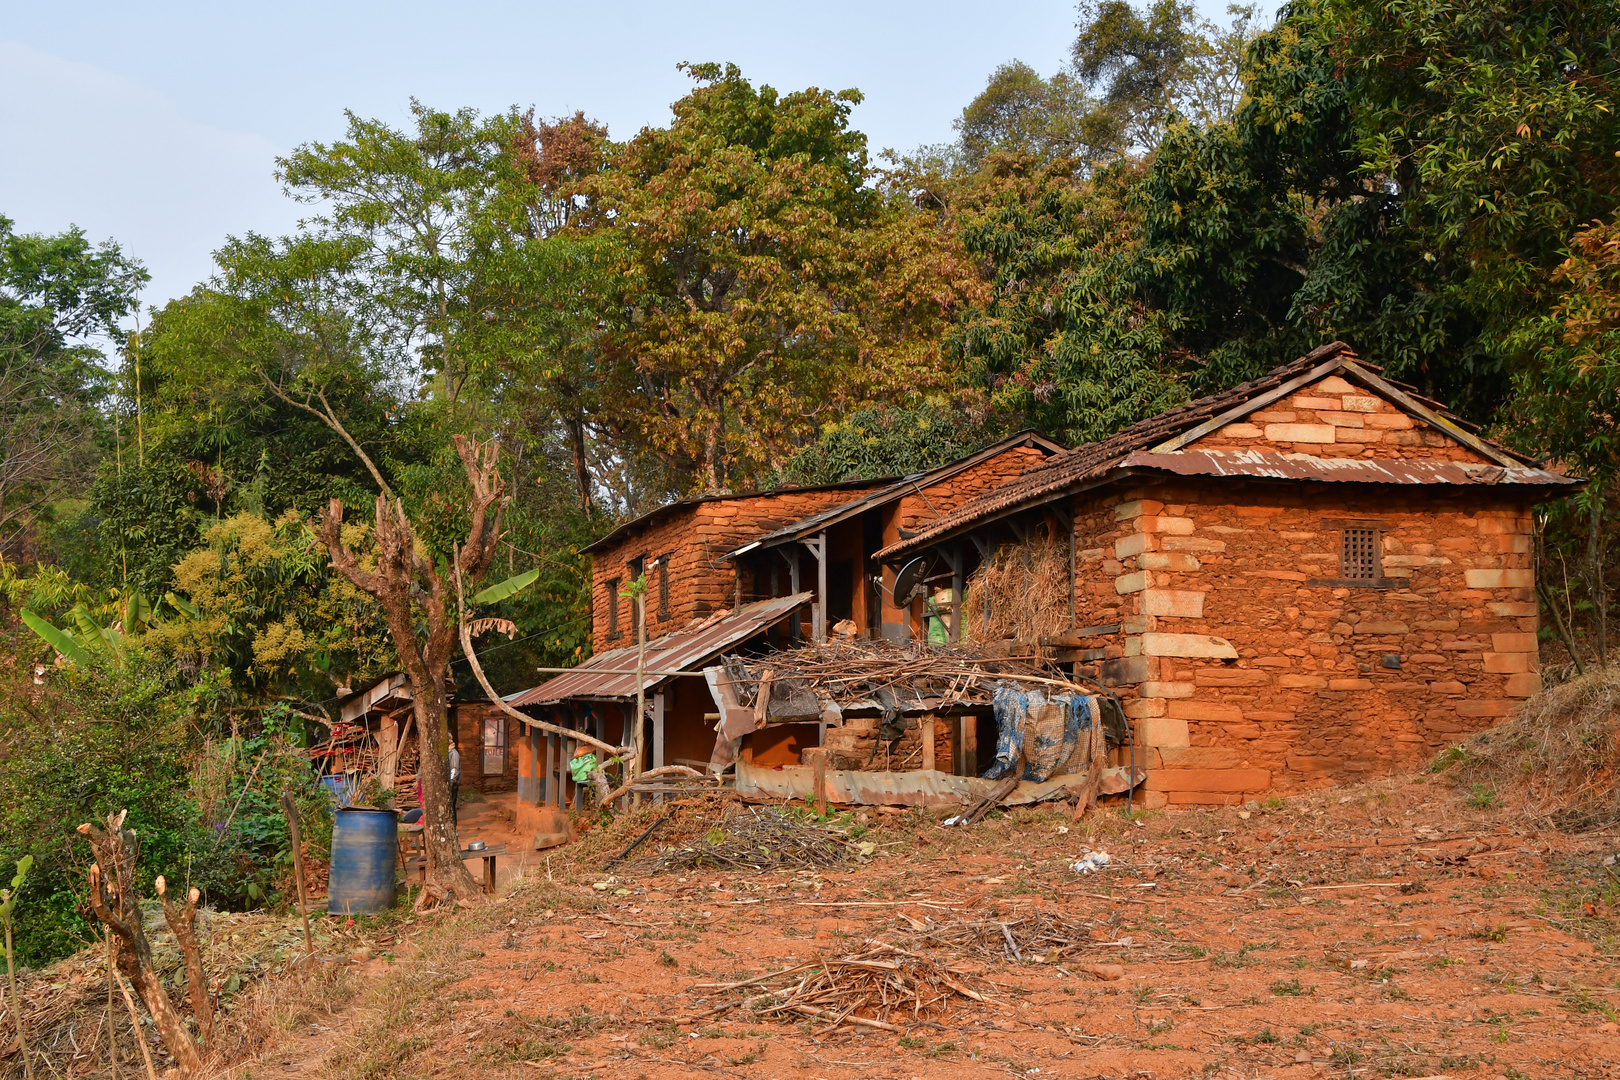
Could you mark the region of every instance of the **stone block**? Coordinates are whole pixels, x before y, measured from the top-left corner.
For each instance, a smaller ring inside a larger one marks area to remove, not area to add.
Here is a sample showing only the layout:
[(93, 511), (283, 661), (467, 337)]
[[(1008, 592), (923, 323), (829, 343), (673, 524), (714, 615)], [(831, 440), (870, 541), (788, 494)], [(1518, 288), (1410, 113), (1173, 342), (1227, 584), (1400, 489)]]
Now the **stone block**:
[(1483, 670), (1488, 673), (1499, 674), (1517, 674), (1531, 671), (1531, 654), (1522, 652), (1507, 653), (1485, 652), (1483, 656)]
[(1200, 561), (1193, 555), (1176, 552), (1145, 552), (1137, 557), (1137, 566), (1143, 570), (1162, 570), (1176, 572), (1190, 572), (1202, 569)]
[(1288, 770), (1304, 773), (1323, 773), (1335, 771), (1344, 764), (1345, 758), (1338, 756), (1310, 755), (1291, 752), (1284, 756)]
[(1185, 747), (1181, 748), (1162, 748), (1160, 752), (1163, 768), (1198, 769), (1231, 769), (1242, 765), (1242, 755), (1238, 750), (1218, 747)]
[(1309, 388), (1319, 393), (1330, 394), (1337, 396), (1359, 393), (1361, 392), (1355, 385), (1336, 375), (1331, 375), (1315, 383)]
[(1141, 591), (1149, 587), (1152, 579), (1149, 573), (1145, 570), (1140, 570), (1136, 572), (1122, 575), (1114, 579), (1114, 587), (1117, 594), (1124, 595)]
[(1454, 620), (1447, 620), (1420, 621), (1413, 625), (1419, 630), (1426, 631), (1443, 631), (1447, 632), (1459, 630), (1460, 621)]
[(1149, 500), (1134, 500), (1117, 505), (1114, 510), (1114, 517), (1116, 521), (1122, 521), (1143, 516), (1145, 514), (1156, 514), (1164, 507), (1161, 502)]
[(1221, 667), (1197, 669), (1194, 676), (1195, 683), (1199, 686), (1261, 686), (1270, 684), (1271, 676), (1263, 671), (1250, 669)]
[(1168, 703), (1167, 715), (1187, 720), (1222, 723), (1241, 723), (1245, 720), (1242, 711), (1238, 706), (1213, 702), (1194, 700), (1176, 700)]
[(1495, 633), (1491, 635), (1493, 651), (1500, 653), (1537, 653), (1539, 648), (1536, 633)]
[(1266, 440), (1273, 442), (1311, 444), (1330, 444), (1336, 441), (1335, 427), (1328, 424), (1273, 423), (1265, 426), (1264, 433)]
[(1145, 783), (1146, 789), (1170, 792), (1194, 792), (1235, 793), (1261, 791), (1270, 786), (1270, 774), (1268, 770), (1251, 768), (1206, 768), (1168, 769), (1150, 773)]
[(1150, 792), (1144, 794), (1163, 794), (1171, 805), (1202, 807), (1221, 806), (1238, 806), (1248, 799), (1250, 793), (1237, 792), (1171, 791), (1162, 793)]
[(1453, 696), (1460, 696), (1466, 692), (1466, 687), (1460, 682), (1453, 680), (1436, 680), (1428, 684), (1430, 692), (1435, 694)]
[(1123, 709), (1126, 717), (1133, 720), (1159, 717), (1165, 715), (1167, 704), (1163, 698), (1141, 697), (1124, 702)]
[(1343, 409), (1348, 412), (1363, 413), (1367, 414), (1380, 412), (1382, 405), (1381, 399), (1373, 396), (1347, 394), (1341, 399)]
[(1167, 793), (1156, 791), (1144, 791), (1140, 790), (1132, 797), (1143, 809), (1161, 809), (1166, 807), (1169, 801)]
[(1411, 631), (1406, 623), (1365, 620), (1355, 625), (1355, 633), (1365, 635), (1377, 635), (1381, 636), (1394, 635), (1405, 635)]
[(1338, 397), (1315, 397), (1302, 394), (1295, 397), (1290, 403), (1294, 408), (1317, 411), (1331, 410), (1338, 411), (1342, 405)]
[(1516, 519), (1481, 515), (1477, 519), (1477, 527), (1480, 535), (1504, 535), (1521, 533), (1524, 529)]
[(1328, 680), (1328, 689), (1334, 691), (1360, 691), (1372, 689), (1374, 685), (1372, 680), (1361, 678), (1334, 678)]
[(1465, 584), (1472, 589), (1521, 588), (1534, 588), (1534, 571), (1529, 569), (1470, 569), (1465, 571)]
[(1285, 689), (1316, 690), (1327, 689), (1328, 680), (1318, 676), (1290, 674), (1278, 676), (1276, 682), (1279, 687)]
[(1385, 568), (1396, 567), (1419, 568), (1433, 567), (1450, 565), (1453, 560), (1444, 556), (1416, 555), (1407, 554), (1397, 555), (1384, 555), (1382, 561)]
[(1166, 536), (1159, 544), (1165, 551), (1216, 553), (1224, 552), (1228, 545), (1223, 541), (1194, 536)]
[(1345, 412), (1320, 412), (1319, 419), (1335, 427), (1356, 429), (1354, 437), (1359, 441), (1377, 441), (1379, 433), (1375, 431), (1371, 432), (1364, 432), (1364, 418), (1356, 414)]
[(1499, 617), (1535, 617), (1539, 614), (1536, 602), (1522, 602), (1490, 602), (1485, 605), (1486, 609)]
[(1297, 419), (1297, 413), (1290, 410), (1269, 410), (1256, 412), (1250, 415), (1250, 420), (1258, 424), (1287, 423), (1294, 423)]
[(1231, 423), (1217, 430), (1211, 437), (1216, 438), (1241, 439), (1259, 439), (1262, 435), (1262, 430), (1257, 425), (1246, 423)]
[(1135, 685), (1156, 678), (1159, 673), (1159, 660), (1155, 657), (1139, 655), (1135, 656), (1103, 660), (1098, 678), (1107, 686)]
[(1529, 697), (1539, 692), (1541, 688), (1541, 681), (1539, 672), (1532, 671), (1510, 675), (1505, 681), (1504, 692), (1511, 697)]
[(1237, 659), (1237, 652), (1230, 642), (1222, 638), (1205, 635), (1187, 634), (1147, 633), (1142, 635), (1142, 650), (1146, 655), (1199, 658)]
[(1381, 412), (1367, 416), (1366, 422), (1369, 427), (1392, 431), (1405, 431), (1413, 428), (1415, 424), (1412, 418), (1403, 413), (1393, 412)]
[(1142, 614), (1183, 618), (1202, 618), (1205, 593), (1197, 591), (1157, 589), (1147, 589), (1141, 593)]
[(1134, 727), (1134, 737), (1137, 745), (1158, 748), (1161, 752), (1165, 748), (1190, 747), (1190, 736), (1187, 720), (1160, 716), (1156, 717), (1136, 719)]
[(1145, 551), (1152, 550), (1156, 542), (1153, 534), (1142, 532), (1128, 534), (1114, 543), (1114, 554), (1116, 558), (1123, 559), (1131, 558), (1141, 554)]
[(1196, 692), (1196, 684), (1192, 682), (1172, 681), (1149, 681), (1140, 685), (1140, 693), (1147, 698), (1180, 699), (1191, 698)]
[(1191, 535), (1195, 530), (1195, 524), (1191, 518), (1159, 515), (1143, 516), (1137, 519), (1135, 524), (1138, 531), (1149, 533), (1173, 535)]

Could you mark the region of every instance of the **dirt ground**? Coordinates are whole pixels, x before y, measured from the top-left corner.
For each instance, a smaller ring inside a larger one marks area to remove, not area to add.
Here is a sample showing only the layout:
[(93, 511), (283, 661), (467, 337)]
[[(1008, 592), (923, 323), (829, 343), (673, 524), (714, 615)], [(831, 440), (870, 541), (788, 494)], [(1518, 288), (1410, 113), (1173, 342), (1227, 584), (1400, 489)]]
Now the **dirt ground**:
[[(299, 1015), (259, 1060), (233, 1071), (245, 1077), (684, 1077), (703, 1072), (744, 1078), (965, 1077), (989, 1073), (1028, 1077), (1620, 1077), (1620, 943), (1614, 914), (1620, 883), (1603, 861), (1618, 850), (1614, 831), (1573, 835), (1524, 828), (1519, 816), (1418, 774), (1261, 806), (1128, 817), (1112, 809), (1073, 823), (1063, 810), (1022, 811), (962, 829), (924, 813), (842, 813), (834, 822), (873, 846), (871, 857), (831, 870), (655, 874), (633, 860), (604, 873), (603, 864), (670, 807), (648, 807), (511, 871), (507, 896), (474, 912), (393, 920), (386, 950), (356, 953), (340, 1005)], [(1036, 913), (1068, 921), (1075, 945), (1047, 955), (925, 953), (985, 992), (981, 1002), (953, 995), (938, 1012), (889, 1014), (893, 1032), (721, 1007), (748, 995), (716, 986), (860, 952), (872, 938), (918, 946), (918, 929), (1021, 923)], [(685, 804), (642, 847), (646, 852), (713, 828), (719, 809)], [(1086, 849), (1109, 852), (1108, 866), (1084, 877), (1069, 868)], [(1087, 974), (1090, 965), (1119, 965), (1118, 979)]]

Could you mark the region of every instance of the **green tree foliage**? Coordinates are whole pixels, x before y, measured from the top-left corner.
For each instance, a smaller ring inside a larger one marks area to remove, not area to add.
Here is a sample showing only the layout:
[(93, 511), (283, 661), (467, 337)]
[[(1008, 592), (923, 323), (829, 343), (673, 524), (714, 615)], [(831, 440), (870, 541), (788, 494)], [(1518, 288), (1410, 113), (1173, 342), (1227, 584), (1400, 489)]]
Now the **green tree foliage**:
[(1059, 72), (1048, 79), (1020, 60), (1000, 65), (991, 76), (985, 89), (967, 106), (954, 124), (959, 139), (960, 166), (970, 171), (978, 169), (992, 152), (1003, 151), (1027, 157), (1042, 165), (1069, 159), (1091, 164), (1122, 152), (1120, 125), (1098, 107), (1081, 82), (1068, 72)]
[(962, 242), (969, 253), (982, 259), (992, 277), (990, 299), (966, 310), (946, 343), (961, 378), (982, 389), (1003, 426), (1031, 426), (1073, 444), (1097, 439), (1185, 399), (1168, 338), (1169, 321), (1138, 294), (1133, 273), (1140, 245), (1140, 218), (1130, 198), (1140, 175), (1136, 166), (1123, 161), (1089, 181), (1076, 183), (1063, 165), (1041, 168), (1026, 160), (1001, 155), (974, 177), (956, 197)]
[(967, 417), (931, 403), (908, 409), (873, 408), (856, 410), (844, 419), (824, 426), (816, 440), (800, 450), (785, 463), (780, 476), (782, 483), (803, 486), (829, 484), (847, 480), (905, 476), (939, 467), (976, 450), (985, 440)]
[[(607, 216), (618, 255), (610, 270), (617, 280), (615, 305), (630, 313), (625, 325), (601, 336), (616, 411), (610, 422), (624, 442), (658, 455), (703, 490), (747, 485), (813, 432), (821, 414), (838, 414), (875, 395), (928, 379), (910, 344), (949, 311), (954, 287), (933, 238), (894, 221), (910, 205), (870, 186), (865, 138), (847, 125), (859, 92), (810, 89), (786, 94), (750, 84), (734, 66), (694, 65), (687, 70), (700, 85), (674, 106), (675, 118), (669, 128), (647, 129), (616, 150), (608, 168), (587, 188)], [(909, 287), (898, 323), (886, 282), (917, 286), (919, 274), (936, 279), (930, 288)]]
[(93, 247), (78, 228), (53, 236), (17, 234), (12, 221), (0, 214), (0, 552), (13, 551), (49, 504), (78, 490), (94, 472), (100, 439), (107, 424), (102, 408), (111, 387), (97, 340), (116, 343), (122, 339), (121, 321), (135, 310), (138, 291), (148, 278), (142, 266), (109, 241)]

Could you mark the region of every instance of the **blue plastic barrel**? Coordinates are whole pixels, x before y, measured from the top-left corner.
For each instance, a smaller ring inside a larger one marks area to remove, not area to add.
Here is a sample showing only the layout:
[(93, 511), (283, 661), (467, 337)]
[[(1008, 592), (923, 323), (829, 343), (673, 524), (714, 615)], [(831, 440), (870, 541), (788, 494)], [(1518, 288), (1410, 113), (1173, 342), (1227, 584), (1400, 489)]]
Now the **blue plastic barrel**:
[(321, 776), (320, 782), (334, 807), (344, 806), (352, 802), (352, 784), (349, 778), (344, 774), (330, 774)]
[(356, 808), (344, 808), (336, 810), (332, 839), (328, 913), (333, 914), (375, 914), (391, 908), (395, 901), (395, 869), (397, 857), (398, 820), (394, 811)]

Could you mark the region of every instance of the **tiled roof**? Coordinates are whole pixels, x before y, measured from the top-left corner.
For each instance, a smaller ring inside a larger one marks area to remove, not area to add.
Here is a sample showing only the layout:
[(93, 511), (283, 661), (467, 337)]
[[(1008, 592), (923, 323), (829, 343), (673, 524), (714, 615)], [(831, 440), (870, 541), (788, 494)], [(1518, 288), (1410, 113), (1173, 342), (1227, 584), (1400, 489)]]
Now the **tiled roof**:
[(1415, 415), (1429, 414), (1460, 439), (1503, 466), (1530, 462), (1529, 458), (1476, 435), (1478, 427), (1450, 413), (1444, 405), (1421, 396), (1416, 388), (1381, 377), (1382, 368), (1362, 361), (1344, 342), (1333, 342), (1279, 367), (1260, 378), (1162, 412), (1097, 442), (1082, 445), (1038, 464), (1014, 480), (956, 509), (934, 525), (877, 553), (885, 561), (916, 551), (987, 521), (997, 519), (1104, 478), (1135, 451), (1178, 448), (1165, 446), (1181, 436), (1201, 436), (1200, 426), (1213, 425), (1228, 413), (1250, 411), (1293, 391), (1293, 383), (1304, 385), (1335, 373), (1360, 384)]

